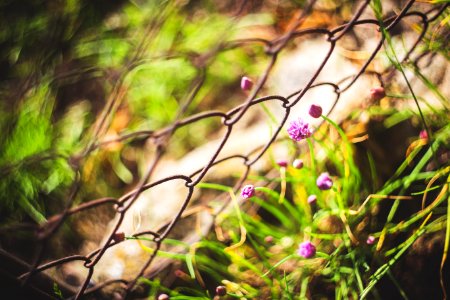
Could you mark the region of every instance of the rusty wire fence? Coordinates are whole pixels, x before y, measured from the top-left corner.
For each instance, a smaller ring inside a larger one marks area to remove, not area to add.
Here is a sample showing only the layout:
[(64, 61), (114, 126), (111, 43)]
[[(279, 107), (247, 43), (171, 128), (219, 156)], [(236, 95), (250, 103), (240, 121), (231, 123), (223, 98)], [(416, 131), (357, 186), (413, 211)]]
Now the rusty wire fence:
[[(387, 36), (380, 34), (380, 38), (375, 48), (357, 74), (337, 81), (315, 82), (335, 49), (336, 43), (356, 27), (366, 24), (370, 24), (388, 32), (395, 30), (401, 20), (408, 18), (415, 21), (419, 20), (417, 24), (420, 29), (420, 34), (401, 61), (416, 64), (425, 56), (420, 54), (414, 56), (414, 50), (420, 45), (430, 28), (429, 24), (439, 18), (448, 9), (448, 4), (431, 5), (424, 11), (415, 10), (414, 1), (408, 1), (401, 11), (380, 21), (376, 19), (361, 19), (362, 14), (370, 8), (371, 1), (367, 0), (360, 2), (351, 20), (333, 29), (317, 28), (298, 29), (313, 9), (316, 1), (312, 0), (286, 32), (277, 38), (268, 41), (260, 38), (220, 42), (213, 50), (206, 53), (200, 53), (190, 58), (200, 71), (191, 83), (190, 92), (181, 104), (176, 117), (170, 126), (154, 131), (140, 131), (121, 136), (114, 140), (99, 142), (111, 124), (112, 117), (122, 102), (124, 95), (122, 87), (124, 75), (140, 64), (142, 50), (149, 44), (150, 34), (143, 39), (136, 52), (136, 56), (132, 58), (119, 79), (91, 132), (90, 142), (76, 159), (72, 158), (71, 164), (75, 167), (77, 176), (68, 196), (66, 209), (48, 219), (47, 223), (37, 229), (38, 252), (30, 270), (18, 277), (27, 286), (36, 274), (69, 262), (82, 261), (88, 273), (73, 299), (79, 299), (113, 284), (121, 283), (123, 287), (123, 298), (129, 298), (139, 279), (153, 263), (163, 242), (183, 215), (191, 200), (194, 189), (202, 180), (212, 167), (221, 164), (225, 164), (230, 160), (241, 160), (246, 170), (234, 188), (235, 192), (240, 188), (254, 165), (277, 139), (289, 116), (292, 108), (300, 102), (309, 90), (322, 86), (329, 86), (334, 90), (335, 98), (332, 110), (342, 95), (364, 74), (376, 77), (382, 87), (396, 72), (394, 65), (380, 74), (366, 69), (382, 48)], [(91, 286), (90, 282), (97, 264), (108, 250), (124, 240), (119, 229), (127, 213), (142, 193), (166, 182), (175, 180), (184, 181), (187, 194), (182, 205), (169, 223), (161, 227), (136, 233), (133, 237), (150, 236), (155, 244), (153, 253), (132, 280), (113, 279)], [(82, 161), (96, 150), (112, 142), (129, 142), (136, 138), (144, 138), (153, 140), (156, 155), (134, 190), (118, 198), (107, 197), (89, 201), (73, 207), (73, 203), (81, 184), (81, 177)], [(208, 62), (208, 58), (228, 49), (245, 46), (254, 43), (265, 45), (265, 53), (269, 59), (268, 63), (245, 102), (227, 112), (217, 111), (207, 111), (185, 117), (185, 112), (197, 95), (205, 80), (205, 70)], [(152, 181), (155, 169), (163, 155), (170, 140), (178, 129), (208, 118), (221, 118), (226, 133), (206, 165), (200, 166), (190, 174), (181, 174), (156, 181)], [(49, 238), (57, 232), (69, 216), (104, 205), (113, 206), (118, 217), (114, 228), (102, 246), (87, 255), (73, 255), (47, 262), (42, 262)], [(301, 37), (307, 37), (313, 35), (324, 35), (329, 46), (328, 52), (323, 61), (305, 86), (298, 87), (297, 91), (286, 97), (279, 95), (260, 95), (282, 51), (291, 42)], [(226, 144), (235, 126), (249, 110), (252, 106), (269, 101), (277, 102), (284, 112), (284, 116), (268, 142), (261, 148), (219, 159), (219, 155)], [(163, 17), (149, 25), (149, 32), (164, 23)]]

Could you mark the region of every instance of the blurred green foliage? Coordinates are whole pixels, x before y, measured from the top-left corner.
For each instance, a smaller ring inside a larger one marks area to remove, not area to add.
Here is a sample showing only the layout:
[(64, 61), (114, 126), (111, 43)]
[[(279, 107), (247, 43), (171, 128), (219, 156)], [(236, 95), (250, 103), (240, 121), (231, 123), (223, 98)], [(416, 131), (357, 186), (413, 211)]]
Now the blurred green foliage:
[[(215, 4), (162, 1), (117, 1), (112, 5), (107, 1), (57, 1), (53, 2), (21, 0), (17, 1), (5, 1), (0, 4), (0, 64), (3, 70), (0, 79), (0, 96), (3, 100), (0, 124), (2, 130), (0, 156), (0, 167), (3, 177), (0, 186), (0, 212), (2, 222), (19, 221), (25, 215), (40, 223), (64, 206), (69, 188), (75, 177), (74, 169), (82, 158), (86, 164), (81, 169), (83, 185), (75, 202), (106, 195), (122, 195), (128, 184), (133, 184), (144, 161), (145, 145), (129, 141), (117, 148), (98, 149), (85, 158), (78, 157), (92, 140), (92, 128), (116, 87), (126, 92), (119, 109), (124, 120), (111, 119), (113, 124), (107, 134), (119, 135), (139, 130), (157, 130), (172, 123), (180, 107), (191, 94), (195, 82), (204, 81), (197, 95), (188, 106), (183, 116), (214, 108), (226, 111), (242, 101), (243, 95), (238, 88), (241, 75), (257, 76), (264, 64), (254, 64), (254, 60), (261, 60), (264, 54), (262, 46), (224, 49), (218, 46), (232, 38), (244, 26), (273, 24), (269, 14), (255, 16), (250, 14), (236, 22), (232, 16), (223, 13)], [(207, 120), (179, 129), (171, 143), (168, 155), (177, 158), (204, 142), (206, 137), (217, 130), (219, 125), (215, 120)]]
[(64, 143), (55, 139), (54, 127), (51, 122), (52, 102), (48, 100), (49, 95), (47, 86), (43, 85), (34, 91), (30, 91), (30, 95), (19, 108), (17, 114), (7, 113), (1, 110), (0, 127), (3, 133), (0, 140), (0, 165), (2, 176), (0, 183), (0, 214), (4, 223), (20, 218), (23, 211), (35, 221), (40, 223), (45, 221), (47, 203), (43, 201), (44, 196), (54, 192), (60, 192), (59, 188), (66, 185), (71, 181), (73, 174), (63, 153), (69, 149), (74, 141), (68, 140)]

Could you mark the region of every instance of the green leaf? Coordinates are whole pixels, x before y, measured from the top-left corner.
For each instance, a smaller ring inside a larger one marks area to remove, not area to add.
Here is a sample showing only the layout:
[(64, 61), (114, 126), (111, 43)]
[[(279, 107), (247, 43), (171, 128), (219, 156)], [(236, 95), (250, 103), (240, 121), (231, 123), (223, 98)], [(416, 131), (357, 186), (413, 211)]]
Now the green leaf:
[(190, 253), (186, 254), (185, 258), (188, 270), (191, 277), (191, 278), (195, 279), (196, 278), (194, 269), (193, 264), (193, 257)]

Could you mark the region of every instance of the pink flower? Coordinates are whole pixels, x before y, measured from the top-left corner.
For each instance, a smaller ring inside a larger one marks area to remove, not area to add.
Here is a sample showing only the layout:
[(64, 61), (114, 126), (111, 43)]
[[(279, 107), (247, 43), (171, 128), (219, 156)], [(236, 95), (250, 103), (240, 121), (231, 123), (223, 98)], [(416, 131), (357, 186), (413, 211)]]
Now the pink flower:
[(293, 163), (293, 167), (297, 169), (299, 169), (303, 168), (303, 166), (304, 164), (302, 159), (295, 159)]
[(366, 241), (366, 244), (370, 245), (374, 244), (375, 240), (375, 237), (371, 235), (369, 235)]
[(171, 298), (166, 294), (161, 294), (158, 296), (158, 300), (168, 300)]
[(322, 190), (328, 190), (332, 188), (333, 182), (328, 173), (327, 172), (323, 172), (325, 173), (320, 174), (316, 181), (317, 186)]
[(295, 120), (291, 122), (287, 130), (288, 133), (291, 138), (296, 141), (300, 141), (301, 140), (310, 137), (312, 133), (308, 123), (303, 121), (300, 117), (298, 120)]
[(421, 130), (419, 134), (419, 136), (421, 139), (425, 139), (426, 141), (428, 138), (428, 134), (426, 130)]
[(255, 192), (255, 189), (253, 185), (246, 185), (242, 188), (241, 193), (242, 198), (246, 199), (254, 196)]
[(310, 195), (307, 199), (308, 204), (315, 204), (317, 200), (317, 196), (315, 195)]
[(310, 241), (306, 241), (300, 244), (299, 243), (299, 247), (297, 251), (298, 255), (299, 255), (305, 258), (309, 258), (313, 257), (316, 253), (316, 248)]
[(370, 89), (370, 98), (373, 100), (380, 100), (386, 96), (385, 89), (382, 87), (375, 87)]
[(321, 106), (312, 104), (310, 107), (309, 111), (309, 115), (314, 118), (320, 118), (320, 117), (322, 114), (322, 108)]
[(278, 166), (283, 167), (287, 167), (288, 163), (286, 160), (278, 160), (277, 163)]
[(269, 236), (271, 235), (267, 236), (264, 238), (264, 242), (268, 243), (272, 243), (274, 239), (273, 236)]
[(249, 78), (245, 76), (243, 78), (242, 76), (241, 83), (241, 89), (245, 91), (251, 90), (251, 89), (253, 85), (253, 81)]

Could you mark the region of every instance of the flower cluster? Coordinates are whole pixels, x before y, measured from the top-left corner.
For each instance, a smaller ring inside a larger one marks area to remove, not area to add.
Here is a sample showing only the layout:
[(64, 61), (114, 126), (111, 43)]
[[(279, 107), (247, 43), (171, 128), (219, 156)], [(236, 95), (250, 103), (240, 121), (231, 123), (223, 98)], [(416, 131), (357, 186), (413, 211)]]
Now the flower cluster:
[[(309, 123), (305, 122), (302, 118), (298, 118), (290, 123), (287, 129), (287, 132), (291, 139), (295, 141), (299, 141), (308, 138), (312, 135), (312, 130)], [(299, 245), (297, 251), (298, 255), (304, 258), (310, 258), (315, 256), (316, 252), (316, 248), (314, 244), (309, 241), (305, 241)], [(317, 177), (316, 182), (317, 187), (321, 190), (328, 190), (332, 188), (333, 184), (333, 180), (327, 172), (323, 172)], [(250, 184), (243, 186), (241, 193), (241, 197), (244, 199), (252, 198), (255, 194), (255, 187)], [(311, 105), (308, 112), (311, 117), (318, 118), (322, 116), (322, 107), (318, 105)], [(317, 198), (315, 194), (308, 195), (307, 203), (311, 205), (312, 209), (316, 208)], [(251, 81), (248, 81), (248, 78), (242, 77), (241, 86), (243, 90), (251, 89)], [(292, 165), (295, 169), (299, 169), (303, 168), (304, 164), (303, 160), (299, 159), (295, 159), (292, 163)], [(276, 161), (276, 163), (279, 167), (286, 168), (288, 167), (288, 161), (281, 159)], [(267, 244), (273, 242), (273, 236), (267, 236), (264, 240)], [(217, 295), (226, 294), (218, 286)], [(368, 244), (373, 243), (374, 237), (369, 237), (367, 241)]]
[(288, 127), (287, 131), (291, 139), (292, 139), (296, 141), (300, 141), (311, 136), (312, 132), (310, 127), (308, 123), (303, 121), (300, 117), (298, 120), (295, 120), (291, 122), (289, 127)]

